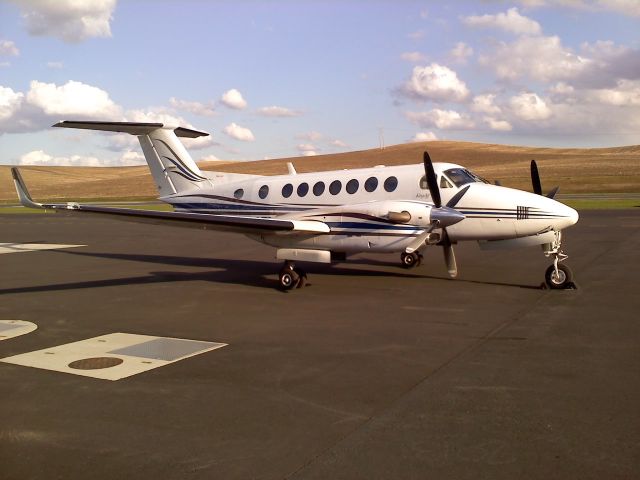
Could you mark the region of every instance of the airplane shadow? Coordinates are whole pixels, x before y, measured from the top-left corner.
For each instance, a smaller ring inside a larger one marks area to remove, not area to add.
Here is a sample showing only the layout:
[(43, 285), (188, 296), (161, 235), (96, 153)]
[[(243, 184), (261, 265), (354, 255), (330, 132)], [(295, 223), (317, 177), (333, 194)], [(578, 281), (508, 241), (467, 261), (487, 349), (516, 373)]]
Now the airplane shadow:
[[(59, 254), (141, 262), (164, 265), (213, 269), (202, 272), (153, 271), (141, 276), (64, 283), (55, 285), (45, 285), (4, 289), (0, 290), (0, 295), (97, 288), (127, 285), (138, 285), (171, 282), (203, 281), (234, 284), (279, 290), (279, 283), (277, 277), (281, 263), (239, 259), (204, 258), (160, 255), (87, 252), (65, 250), (54, 250)], [(332, 275), (345, 275), (363, 277), (418, 278), (462, 283), (491, 285), (529, 289), (540, 289), (540, 286), (523, 285), (473, 280), (455, 279), (421, 274), (417, 271), (399, 271), (395, 272), (360, 268), (353, 266), (346, 268), (336, 264), (307, 264), (301, 262), (302, 268), (311, 274)], [(348, 263), (352, 265), (372, 265), (401, 268), (395, 263), (376, 260), (356, 259)], [(308, 282), (306, 287), (312, 286), (312, 282)]]

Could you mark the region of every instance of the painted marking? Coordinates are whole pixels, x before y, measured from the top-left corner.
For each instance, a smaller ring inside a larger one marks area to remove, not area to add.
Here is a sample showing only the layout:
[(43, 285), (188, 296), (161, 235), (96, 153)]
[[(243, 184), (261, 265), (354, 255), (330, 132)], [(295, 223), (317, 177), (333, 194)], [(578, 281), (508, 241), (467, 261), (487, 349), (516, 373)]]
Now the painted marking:
[(69, 248), (83, 247), (87, 245), (77, 245), (55, 244), (44, 244), (22, 243), (0, 243), (0, 254), (17, 253), (46, 250), (51, 250)]
[(228, 344), (222, 343), (120, 333), (113, 333), (72, 343), (0, 359), (0, 362), (114, 381), (167, 365), (181, 360), (226, 346)]
[(27, 334), (37, 329), (37, 325), (31, 322), (20, 320), (0, 320), (0, 341), (5, 340)]

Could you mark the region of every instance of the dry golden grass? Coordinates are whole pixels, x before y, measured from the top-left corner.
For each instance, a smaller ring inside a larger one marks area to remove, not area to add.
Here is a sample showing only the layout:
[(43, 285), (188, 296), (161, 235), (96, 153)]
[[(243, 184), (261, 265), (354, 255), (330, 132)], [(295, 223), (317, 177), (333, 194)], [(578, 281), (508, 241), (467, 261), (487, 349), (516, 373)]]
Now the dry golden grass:
[[(306, 172), (385, 165), (415, 164), (422, 162), (422, 151), (428, 150), (433, 160), (461, 164), (490, 180), (500, 179), (503, 185), (530, 190), (529, 161), (534, 158), (538, 163), (544, 191), (560, 184), (562, 193), (595, 193), (640, 192), (640, 146), (591, 149), (570, 149), (522, 147), (450, 141), (433, 141), (392, 146), (385, 148), (318, 156), (247, 162), (209, 162), (201, 164), (201, 169), (269, 175), (283, 174), (287, 172), (286, 163), (292, 160), (298, 172)], [(147, 166), (108, 168), (70, 167), (20, 167), (32, 194), (36, 199), (113, 198), (156, 197), (157, 193)], [(0, 201), (15, 201), (16, 197), (8, 167), (0, 165)]]

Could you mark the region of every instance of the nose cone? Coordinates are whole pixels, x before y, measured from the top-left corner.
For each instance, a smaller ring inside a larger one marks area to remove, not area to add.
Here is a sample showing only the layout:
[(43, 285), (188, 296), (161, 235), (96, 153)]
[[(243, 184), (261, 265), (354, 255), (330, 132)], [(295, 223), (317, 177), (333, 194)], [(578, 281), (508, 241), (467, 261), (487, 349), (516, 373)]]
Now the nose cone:
[(561, 228), (566, 228), (571, 226), (577, 223), (579, 219), (579, 213), (574, 209), (558, 202), (561, 207), (560, 209), (562, 217), (562, 224)]
[(438, 221), (440, 227), (447, 227), (455, 224), (463, 220), (466, 217), (461, 213), (453, 208), (447, 207), (442, 207), (438, 208), (432, 208), (430, 216), (431, 221)]

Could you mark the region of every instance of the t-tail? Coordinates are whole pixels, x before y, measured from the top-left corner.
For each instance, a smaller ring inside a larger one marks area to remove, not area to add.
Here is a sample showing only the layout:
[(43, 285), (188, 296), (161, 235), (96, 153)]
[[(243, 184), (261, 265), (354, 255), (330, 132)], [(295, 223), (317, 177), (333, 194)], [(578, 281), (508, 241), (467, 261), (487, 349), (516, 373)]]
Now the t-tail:
[(63, 121), (52, 126), (56, 127), (84, 129), (126, 133), (137, 136), (161, 197), (169, 197), (178, 193), (197, 190), (211, 185), (209, 178), (199, 168), (178, 137), (196, 138), (209, 135), (208, 133), (181, 127), (166, 126), (160, 123), (108, 122), (86, 121)]

